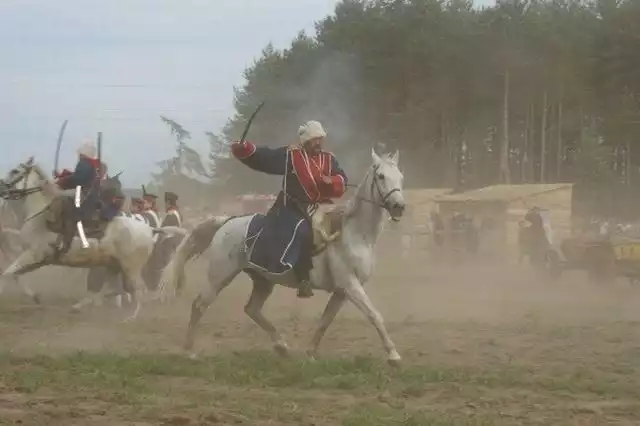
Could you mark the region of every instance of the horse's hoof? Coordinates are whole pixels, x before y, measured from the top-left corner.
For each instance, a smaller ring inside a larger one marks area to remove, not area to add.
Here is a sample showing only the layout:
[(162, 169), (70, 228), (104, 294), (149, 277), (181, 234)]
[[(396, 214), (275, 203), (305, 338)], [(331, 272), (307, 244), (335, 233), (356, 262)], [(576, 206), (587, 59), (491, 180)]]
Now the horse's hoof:
[(388, 365), (392, 366), (393, 367), (400, 367), (401, 362), (401, 358), (399, 354), (398, 353), (394, 351), (394, 352), (390, 354), (387, 360)]
[(307, 359), (310, 361), (316, 361), (317, 359), (317, 355), (316, 351), (312, 350), (307, 350), (306, 353)]
[(286, 344), (282, 343), (275, 343), (273, 347), (275, 351), (279, 356), (284, 357), (288, 357), (289, 355), (289, 350)]
[(401, 364), (400, 360), (392, 359), (388, 359), (387, 361), (388, 365), (395, 368), (399, 368)]
[(137, 315), (131, 315), (122, 320), (122, 323), (125, 324), (132, 323), (137, 317)]
[(199, 356), (198, 355), (196, 352), (191, 352), (188, 354), (188, 358), (191, 360), (197, 360)]
[(33, 302), (37, 305), (41, 305), (41, 299), (39, 295), (40, 294), (34, 294), (32, 297)]

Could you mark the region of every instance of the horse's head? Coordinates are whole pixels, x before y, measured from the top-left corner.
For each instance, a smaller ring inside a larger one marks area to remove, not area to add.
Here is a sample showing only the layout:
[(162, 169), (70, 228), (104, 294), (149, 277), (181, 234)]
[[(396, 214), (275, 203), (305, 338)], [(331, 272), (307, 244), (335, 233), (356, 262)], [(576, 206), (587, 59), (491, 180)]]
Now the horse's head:
[(33, 157), (31, 157), (25, 162), (20, 164), (9, 171), (5, 178), (1, 180), (0, 186), (7, 190), (32, 191), (37, 188), (40, 189), (49, 181), (46, 176), (36, 164)]
[(403, 182), (404, 176), (398, 167), (399, 153), (397, 150), (393, 155), (385, 154), (379, 157), (372, 148), (372, 157), (373, 161), (372, 168), (372, 181), (371, 185), (375, 188), (372, 192), (372, 196), (376, 198), (375, 201), (387, 210), (393, 220), (399, 221), (403, 214), (406, 206), (403, 194)]

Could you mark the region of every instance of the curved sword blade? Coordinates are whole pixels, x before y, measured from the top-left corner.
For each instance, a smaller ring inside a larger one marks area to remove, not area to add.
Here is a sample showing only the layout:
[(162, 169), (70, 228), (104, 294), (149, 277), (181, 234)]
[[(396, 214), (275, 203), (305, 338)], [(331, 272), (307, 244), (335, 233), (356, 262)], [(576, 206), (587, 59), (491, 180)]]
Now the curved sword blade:
[(252, 114), (248, 120), (245, 128), (243, 132), (241, 137), (240, 142), (244, 142), (249, 131), (251, 125), (255, 117), (265, 103), (263, 100)]
[(69, 120), (65, 120), (62, 125), (58, 136), (56, 149), (55, 153), (54, 164), (53, 177), (54, 175), (54, 178), (58, 171), (59, 159), (59, 155), (62, 142), (64, 134), (68, 121)]

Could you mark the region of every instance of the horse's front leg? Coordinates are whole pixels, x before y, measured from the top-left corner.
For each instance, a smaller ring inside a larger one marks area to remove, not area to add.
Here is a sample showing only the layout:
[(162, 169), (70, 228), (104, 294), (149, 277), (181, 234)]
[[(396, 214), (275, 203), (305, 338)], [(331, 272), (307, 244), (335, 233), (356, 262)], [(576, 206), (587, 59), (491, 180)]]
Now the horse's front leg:
[(381, 315), (373, 305), (359, 280), (354, 275), (350, 275), (344, 288), (347, 299), (353, 303), (361, 312), (365, 314), (368, 319), (376, 329), (382, 341), (384, 347), (387, 353), (387, 359), (388, 363), (395, 366), (399, 364), (401, 358), (396, 349), (395, 345), (391, 339), (384, 325), (384, 321)]
[(25, 295), (31, 298), (36, 304), (40, 304), (40, 298), (38, 294), (32, 290), (28, 284), (23, 280), (18, 280), (19, 276), (37, 269), (44, 265), (45, 256), (37, 253), (31, 250), (26, 250), (19, 255), (0, 276), (0, 294), (3, 292), (5, 283), (9, 280), (19, 283)]

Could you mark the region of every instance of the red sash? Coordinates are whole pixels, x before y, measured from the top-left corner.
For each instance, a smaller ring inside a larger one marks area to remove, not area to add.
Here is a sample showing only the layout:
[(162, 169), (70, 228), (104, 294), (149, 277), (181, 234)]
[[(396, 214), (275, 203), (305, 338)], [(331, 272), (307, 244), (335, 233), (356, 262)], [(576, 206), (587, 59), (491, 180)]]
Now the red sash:
[(329, 194), (322, 190), (322, 183), (321, 176), (331, 176), (331, 154), (327, 152), (321, 152), (315, 155), (309, 155), (303, 150), (299, 148), (294, 148), (290, 150), (294, 172), (303, 189), (311, 202), (316, 203), (320, 202), (327, 198)]

